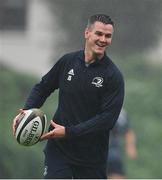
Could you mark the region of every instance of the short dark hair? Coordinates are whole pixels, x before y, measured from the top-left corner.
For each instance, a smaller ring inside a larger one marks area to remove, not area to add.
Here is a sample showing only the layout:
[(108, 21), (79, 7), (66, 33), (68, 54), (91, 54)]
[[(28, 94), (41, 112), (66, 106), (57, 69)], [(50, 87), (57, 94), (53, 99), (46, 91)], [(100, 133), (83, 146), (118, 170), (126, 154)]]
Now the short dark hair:
[(110, 25), (114, 26), (114, 22), (111, 20), (110, 16), (103, 14), (96, 14), (94, 15), (93, 15), (89, 17), (87, 27), (89, 27), (97, 21), (101, 22), (105, 24), (112, 24)]

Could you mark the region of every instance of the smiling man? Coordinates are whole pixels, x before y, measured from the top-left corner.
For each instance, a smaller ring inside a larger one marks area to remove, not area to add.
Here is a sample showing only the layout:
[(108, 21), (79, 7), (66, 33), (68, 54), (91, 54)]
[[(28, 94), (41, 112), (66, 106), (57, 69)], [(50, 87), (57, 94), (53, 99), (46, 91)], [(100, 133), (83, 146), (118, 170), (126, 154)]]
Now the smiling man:
[[(79, 179), (106, 179), (106, 167), (108, 147), (109, 132), (114, 125), (120, 113), (124, 97), (124, 83), (123, 78), (119, 70), (106, 54), (106, 48), (111, 44), (114, 28), (114, 24), (109, 16), (102, 14), (97, 14), (90, 17), (85, 32), (85, 46), (83, 50), (67, 54), (60, 58), (57, 62), (51, 69), (42, 79), (39, 83), (34, 86), (25, 104), (24, 109), (39, 108), (43, 105), (48, 96), (57, 89), (59, 89), (59, 99), (57, 111), (55, 112), (49, 128), (49, 132), (45, 133), (41, 138), (43, 140), (48, 140), (44, 151), (45, 155), (45, 165), (44, 178), (60, 179), (70, 179), (74, 178)], [(13, 122), (13, 130), (15, 133), (15, 126), (19, 120), (16, 117)]]

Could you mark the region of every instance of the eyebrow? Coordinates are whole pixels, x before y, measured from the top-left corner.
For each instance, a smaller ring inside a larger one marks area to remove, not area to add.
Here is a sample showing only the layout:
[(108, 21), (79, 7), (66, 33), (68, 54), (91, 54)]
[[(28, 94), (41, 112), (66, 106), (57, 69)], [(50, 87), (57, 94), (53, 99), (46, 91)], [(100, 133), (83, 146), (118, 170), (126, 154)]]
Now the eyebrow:
[(112, 33), (108, 33), (106, 34), (102, 32), (101, 31), (97, 31), (94, 33), (101, 34), (105, 34), (105, 36), (109, 36), (108, 37), (112, 36)]

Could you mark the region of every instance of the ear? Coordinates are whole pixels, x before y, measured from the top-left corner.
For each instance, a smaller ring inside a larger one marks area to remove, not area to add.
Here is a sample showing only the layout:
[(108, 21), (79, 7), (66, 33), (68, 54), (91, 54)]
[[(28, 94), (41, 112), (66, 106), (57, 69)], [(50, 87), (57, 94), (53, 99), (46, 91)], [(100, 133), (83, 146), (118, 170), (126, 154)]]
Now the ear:
[(85, 39), (87, 39), (89, 35), (89, 29), (87, 27), (85, 30)]

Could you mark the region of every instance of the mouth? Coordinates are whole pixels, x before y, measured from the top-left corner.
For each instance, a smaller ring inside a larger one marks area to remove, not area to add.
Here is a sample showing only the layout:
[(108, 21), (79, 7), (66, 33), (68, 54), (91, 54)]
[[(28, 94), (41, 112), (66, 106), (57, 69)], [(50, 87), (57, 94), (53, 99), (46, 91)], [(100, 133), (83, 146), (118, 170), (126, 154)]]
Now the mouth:
[(96, 45), (100, 48), (104, 48), (108, 45), (105, 44), (102, 44), (96, 43)]

